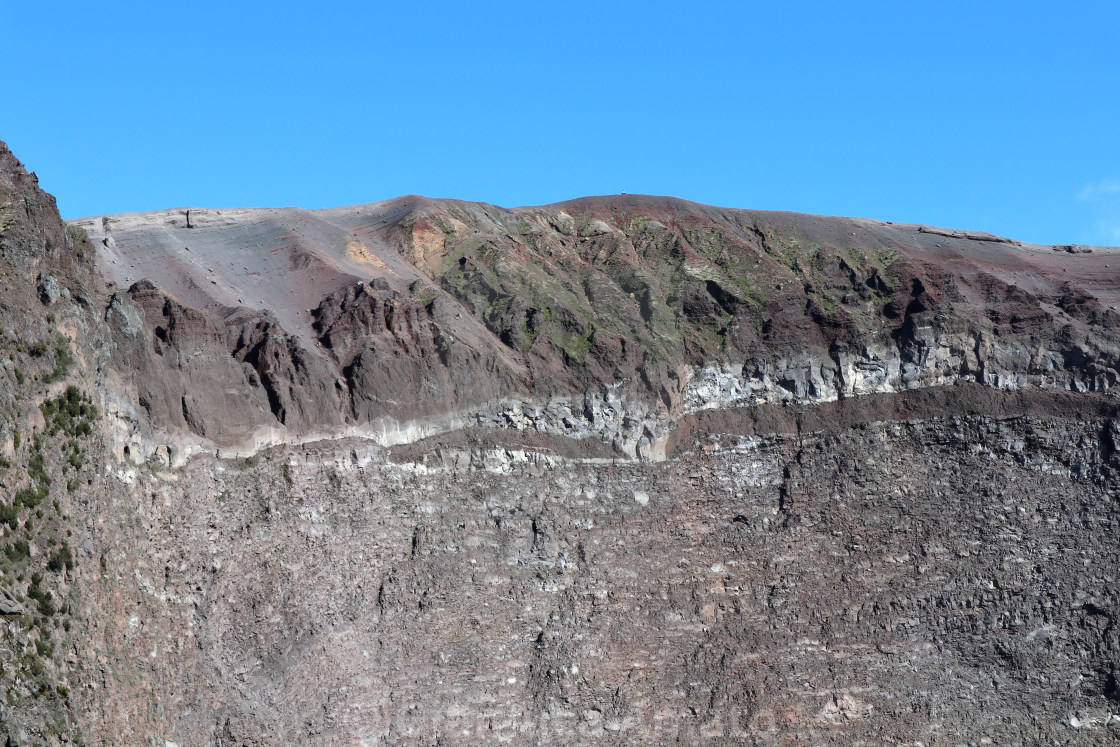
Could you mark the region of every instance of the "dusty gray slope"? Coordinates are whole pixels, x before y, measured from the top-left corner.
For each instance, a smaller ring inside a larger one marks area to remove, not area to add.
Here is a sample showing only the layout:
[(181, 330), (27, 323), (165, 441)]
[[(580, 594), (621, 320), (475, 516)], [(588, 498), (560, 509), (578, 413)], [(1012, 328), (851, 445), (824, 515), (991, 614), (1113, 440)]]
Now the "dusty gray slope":
[[(8, 423), (40, 436), (43, 471), (62, 518), (26, 529), (33, 510), (21, 504), (5, 547), (26, 536), (39, 548), (69, 536), (76, 563), (39, 583), (71, 601), (71, 637), (41, 667), (52, 690), (35, 699), (25, 653), (39, 635), (9, 622), (3, 685), (18, 698), (3, 727), (44, 743), (51, 731), (101, 744), (650, 744), (1110, 743), (1118, 730), (1117, 383), (1116, 249), (1028, 246), (986, 235), (870, 221), (720, 209), (657, 197), (596, 198), (521, 210), (414, 198), (330, 211), (198, 211), (184, 211), (83, 220), (92, 238), (66, 234), (49, 199), (4, 151), (10, 205), (1, 239), (10, 264), (3, 309), (22, 331), (10, 340)], [(70, 385), (92, 396), (80, 467), (38, 406)], [(7, 439), (4, 506), (39, 474), (27, 441)], [(47, 313), (69, 336), (74, 362), (51, 384), (57, 353), (29, 351), (48, 331)], [(25, 578), (4, 586), (27, 598), (30, 571), (48, 564), (42, 552), (18, 561)], [(104, 278), (90, 277), (91, 245)]]

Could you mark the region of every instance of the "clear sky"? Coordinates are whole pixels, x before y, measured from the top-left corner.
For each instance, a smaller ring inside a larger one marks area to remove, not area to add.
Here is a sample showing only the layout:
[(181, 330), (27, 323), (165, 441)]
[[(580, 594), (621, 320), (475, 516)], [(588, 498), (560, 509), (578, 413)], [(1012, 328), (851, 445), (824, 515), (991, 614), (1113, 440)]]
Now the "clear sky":
[(515, 2), (271, 3), (40, 2), (12, 0), (0, 15), (4, 59), (0, 135), (55, 196), (65, 217), (187, 206), (340, 206), (413, 193), (490, 202), (509, 207), (619, 191), (674, 195), (710, 204), (858, 216), (984, 230), (1040, 243), (1120, 243), (1120, 2), (657, 2)]

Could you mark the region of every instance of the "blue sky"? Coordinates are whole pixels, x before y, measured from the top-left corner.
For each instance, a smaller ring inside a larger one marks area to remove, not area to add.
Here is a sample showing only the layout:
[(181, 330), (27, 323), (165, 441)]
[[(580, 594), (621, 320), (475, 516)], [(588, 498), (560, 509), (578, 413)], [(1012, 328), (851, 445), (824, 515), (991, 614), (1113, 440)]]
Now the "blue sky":
[(509, 207), (621, 191), (673, 195), (718, 205), (870, 217), (982, 230), (1042, 243), (1120, 243), (1120, 3), (969, 2), (609, 3), (330, 3), (325, 11), (306, 3), (31, 3), (18, 0), (0, 16), (5, 58), (0, 134), (71, 217), (182, 206), (339, 206), (413, 193), (491, 202)]

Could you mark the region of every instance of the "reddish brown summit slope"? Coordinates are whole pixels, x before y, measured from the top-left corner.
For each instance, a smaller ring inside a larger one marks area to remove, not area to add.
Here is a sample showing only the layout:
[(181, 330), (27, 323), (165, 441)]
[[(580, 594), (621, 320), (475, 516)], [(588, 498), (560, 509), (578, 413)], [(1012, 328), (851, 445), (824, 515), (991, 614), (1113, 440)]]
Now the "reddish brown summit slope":
[[(482, 423), (511, 401), (543, 403), (586, 394), (643, 403), (641, 419), (664, 425), (699, 407), (757, 402), (812, 401), (968, 381), (989, 385), (1105, 391), (1116, 385), (1120, 249), (1036, 246), (982, 233), (859, 219), (719, 208), (661, 196), (628, 195), (585, 198), (552, 205), (509, 210), (491, 205), (414, 197), (324, 211), (187, 209), (76, 220), (98, 246), (98, 268), (118, 293), (118, 307), (140, 306), (144, 331), (130, 337), (138, 372), (135, 384), (147, 425), (232, 445), (268, 428), (292, 437), (448, 418)], [(649, 424), (624, 437), (593, 411), (567, 435), (596, 434), (629, 450), (642, 439), (655, 442), (664, 433)], [(739, 383), (719, 377), (716, 401), (699, 394), (698, 373), (713, 368), (730, 370)], [(204, 381), (207, 389), (229, 393), (215, 410), (191, 394)], [(557, 420), (530, 426), (564, 433)]]

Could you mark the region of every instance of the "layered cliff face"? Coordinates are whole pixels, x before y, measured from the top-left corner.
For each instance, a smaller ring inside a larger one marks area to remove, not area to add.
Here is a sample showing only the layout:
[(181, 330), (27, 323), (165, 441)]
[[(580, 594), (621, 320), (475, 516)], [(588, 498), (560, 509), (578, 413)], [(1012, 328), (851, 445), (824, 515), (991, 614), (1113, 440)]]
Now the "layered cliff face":
[(1118, 337), (1119, 249), (1031, 246), (989, 235), (873, 221), (731, 210), (636, 195), (515, 209), (414, 197), (337, 210), (181, 210), (60, 222), (52, 201), (4, 148), (0, 155), (3, 363), (3, 531), (1, 679), (9, 704), (0, 726), (21, 743), (344, 744), (1101, 743), (1120, 737), (1120, 640), (1117, 633)]
[(137, 366), (137, 412), (120, 412), (135, 440), (129, 451), (146, 456), (166, 441), (184, 457), (198, 451), (249, 452), (263, 445), (301, 442), (337, 433), (368, 436), (387, 446), (471, 425), (534, 430), (606, 442), (623, 458), (658, 460), (673, 424), (698, 409), (776, 403), (808, 403), (971, 381), (1002, 390), (1031, 388), (1107, 392), (1118, 384), (1116, 250), (1030, 246), (988, 235), (862, 220), (718, 209), (671, 199), (631, 196), (580, 200), (553, 206), (507, 210), (485, 205), (409, 198), (337, 210), (185, 210), (74, 221), (99, 245), (99, 269), (119, 289), (109, 319)]

